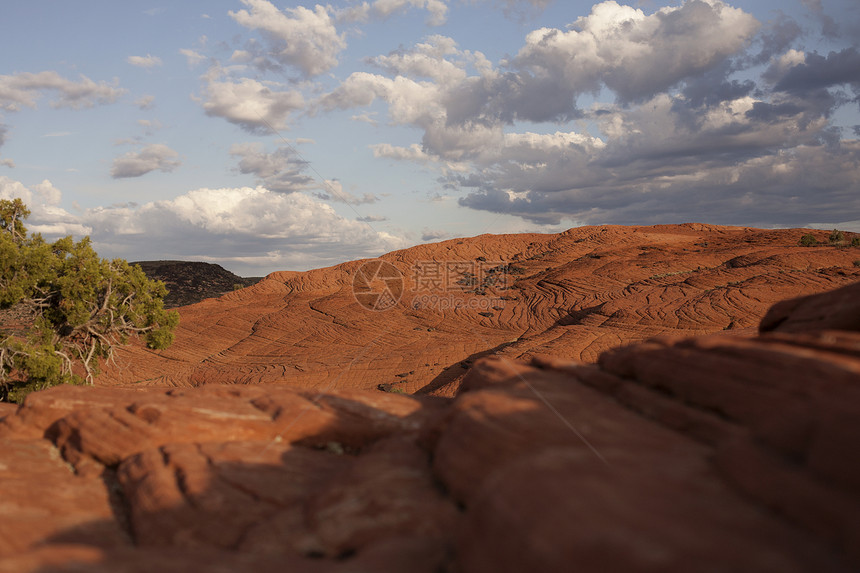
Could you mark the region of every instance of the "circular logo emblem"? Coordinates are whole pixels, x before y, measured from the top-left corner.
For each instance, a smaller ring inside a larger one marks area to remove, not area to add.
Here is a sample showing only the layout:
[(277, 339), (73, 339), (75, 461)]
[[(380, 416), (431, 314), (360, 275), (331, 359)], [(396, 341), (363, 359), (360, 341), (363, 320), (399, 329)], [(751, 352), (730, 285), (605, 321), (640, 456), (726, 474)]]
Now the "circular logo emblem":
[(374, 311), (385, 311), (395, 306), (402, 296), (404, 287), (402, 274), (394, 265), (382, 260), (376, 259), (364, 263), (356, 272), (353, 279), (353, 294), (356, 301), (366, 309)]

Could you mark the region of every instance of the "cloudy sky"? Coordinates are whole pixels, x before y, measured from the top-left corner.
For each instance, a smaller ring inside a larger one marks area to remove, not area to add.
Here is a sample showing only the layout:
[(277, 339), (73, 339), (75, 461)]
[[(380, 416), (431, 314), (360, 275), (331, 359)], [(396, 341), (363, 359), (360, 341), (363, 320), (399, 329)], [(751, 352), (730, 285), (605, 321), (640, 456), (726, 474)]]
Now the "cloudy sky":
[(0, 56), (0, 198), (23, 197), (33, 210), (28, 227), (49, 237), (91, 235), (102, 257), (208, 260), (247, 276), (285, 269), (304, 270), (443, 238), (523, 231), (555, 232), (577, 225), (701, 222), (766, 227), (833, 226), (860, 231), (860, 8), (858, 0), (631, 0), (594, 3), (575, 0), (335, 0), (324, 5), (262, 0), (147, 2), (29, 0), (4, 3), (0, 29), (6, 47)]

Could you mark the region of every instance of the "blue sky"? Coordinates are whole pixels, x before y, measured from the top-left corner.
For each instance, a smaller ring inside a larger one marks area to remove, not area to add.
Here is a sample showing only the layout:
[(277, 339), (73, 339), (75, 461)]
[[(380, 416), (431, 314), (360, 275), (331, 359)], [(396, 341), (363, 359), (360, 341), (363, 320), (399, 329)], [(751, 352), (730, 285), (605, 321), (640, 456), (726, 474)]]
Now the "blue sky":
[(0, 56), (0, 198), (24, 197), (33, 212), (28, 225), (48, 237), (91, 235), (102, 257), (208, 260), (244, 275), (319, 267), (429, 241), (485, 233), (554, 232), (582, 224), (645, 224), (695, 222), (766, 227), (833, 226), (860, 231), (860, 4), (854, 0), (716, 0), (600, 2), (537, 0), (407, 0), (335, 1), (325, 5), (249, 0), (150, 3), (33, 1), (4, 4), (0, 28), (7, 49)]

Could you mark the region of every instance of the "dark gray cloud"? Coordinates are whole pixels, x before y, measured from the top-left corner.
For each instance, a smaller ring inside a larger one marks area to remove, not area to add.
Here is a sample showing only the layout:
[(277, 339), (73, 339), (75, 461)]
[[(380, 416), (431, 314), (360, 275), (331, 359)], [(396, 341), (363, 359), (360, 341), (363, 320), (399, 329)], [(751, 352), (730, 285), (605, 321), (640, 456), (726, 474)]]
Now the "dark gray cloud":
[(686, 99), (686, 104), (694, 108), (709, 107), (728, 101), (736, 100), (747, 96), (753, 93), (757, 86), (753, 80), (749, 79), (742, 80), (729, 78), (736, 71), (731, 61), (727, 59), (720, 65), (697, 76), (686, 79), (682, 92)]
[[(4, 124), (0, 123), (0, 147), (1, 149), (6, 140), (6, 134), (8, 131), (8, 127)], [(15, 166), (14, 161), (8, 158), (4, 158), (0, 157), (0, 165), (2, 165), (10, 168)]]
[(838, 52), (832, 51), (826, 56), (815, 53), (807, 54), (805, 62), (791, 67), (775, 85), (774, 90), (800, 94), (805, 94), (825, 88), (848, 84), (852, 85), (855, 89), (860, 90), (860, 54), (856, 47), (849, 47)]
[(832, 123), (836, 110), (851, 101), (845, 90), (860, 78), (860, 60), (854, 47), (823, 56), (805, 53), (796, 47), (803, 37), (798, 23), (782, 15), (765, 24), (720, 0), (688, 0), (679, 6), (661, 8), (651, 14), (614, 2), (601, 2), (565, 30), (544, 28), (530, 32), (516, 55), (494, 66), (460, 50), (449, 39), (441, 38), (373, 60), (386, 74), (355, 73), (320, 101), (320, 109), (363, 107), (380, 100), (387, 103), (391, 122), (421, 129), (421, 145), (375, 144), (374, 155), (440, 168), (439, 185), (460, 195), (462, 207), (515, 215), (539, 224), (577, 223), (651, 223), (701, 220), (718, 223), (772, 225), (844, 220), (845, 214), (860, 210), (860, 150), (856, 141), (842, 140), (842, 129)]
[(778, 154), (754, 158), (738, 163), (698, 170), (691, 166), (686, 169), (675, 168), (661, 177), (646, 176), (636, 168), (607, 173), (609, 177), (590, 186), (575, 186), (552, 192), (530, 190), (514, 195), (500, 190), (492, 182), (484, 189), (468, 193), (459, 203), (470, 208), (517, 215), (539, 224), (556, 224), (565, 219), (587, 224), (640, 224), (699, 221), (719, 224), (804, 226), (812, 222), (841, 221), (860, 211), (860, 195), (857, 188), (860, 147), (854, 143), (842, 145), (835, 150), (824, 146), (798, 148), (790, 158)]
[(759, 49), (758, 53), (748, 57), (750, 64), (764, 64), (772, 59), (781, 55), (789, 49), (794, 41), (801, 37), (803, 33), (801, 26), (793, 19), (783, 14), (777, 14), (773, 20), (763, 23), (762, 28), (754, 43)]
[(821, 32), (825, 37), (836, 38), (840, 37), (840, 31), (839, 26), (835, 20), (829, 15), (825, 13), (821, 0), (801, 0), (802, 4), (806, 6), (813, 14), (818, 21), (821, 27)]
[(263, 186), (272, 191), (290, 193), (310, 188), (314, 182), (313, 178), (304, 173), (307, 168), (307, 162), (297, 156), (291, 148), (281, 147), (273, 152), (267, 152), (261, 143), (245, 143), (233, 145), (230, 149), (230, 155), (239, 159), (238, 166), (239, 173), (255, 175), (256, 183)]
[(327, 201), (333, 201), (356, 205), (374, 203), (379, 198), (370, 193), (365, 193), (361, 196), (356, 196), (344, 190), (341, 183), (336, 180), (318, 181), (304, 172), (310, 167), (292, 146), (283, 146), (272, 152), (267, 152), (261, 143), (242, 143), (231, 146), (230, 155), (238, 159), (238, 172), (256, 176), (256, 183), (270, 191), (282, 193), (291, 193), (299, 191), (312, 190), (315, 197)]

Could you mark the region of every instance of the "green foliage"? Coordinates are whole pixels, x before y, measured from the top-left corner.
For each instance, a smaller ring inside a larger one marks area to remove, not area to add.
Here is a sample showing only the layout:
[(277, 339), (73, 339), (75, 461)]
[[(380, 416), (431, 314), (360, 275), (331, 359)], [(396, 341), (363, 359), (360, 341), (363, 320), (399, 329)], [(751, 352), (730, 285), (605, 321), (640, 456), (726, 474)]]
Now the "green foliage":
[(21, 240), (26, 234), (26, 230), (23, 224), (23, 220), (29, 216), (30, 212), (20, 198), (12, 200), (0, 200), (0, 230), (5, 231), (14, 240)]
[(49, 244), (38, 234), (29, 236), (21, 221), (30, 213), (19, 199), (12, 201), (0, 200), (0, 218), (4, 232), (0, 234), (0, 309), (20, 304), (33, 309), (36, 319), (25, 336), (0, 335), (0, 399), (20, 400), (27, 392), (64, 383), (91, 383), (99, 371), (99, 360), (112, 358), (114, 348), (135, 336), (141, 336), (150, 348), (159, 349), (168, 347), (173, 341), (173, 330), (178, 323), (178, 313), (165, 311), (162, 300), (167, 292), (163, 282), (149, 280), (141, 269), (121, 259), (102, 260), (93, 249), (89, 237), (75, 243), (70, 236)]
[(852, 238), (851, 242), (851, 246), (854, 247), (860, 247), (860, 236), (856, 236)]
[(845, 236), (843, 232), (839, 230), (834, 229), (829, 236), (828, 240), (830, 244), (842, 244), (845, 240)]
[(817, 243), (815, 236), (810, 233), (807, 233), (802, 236), (799, 242), (800, 246), (808, 247), (815, 246)]

